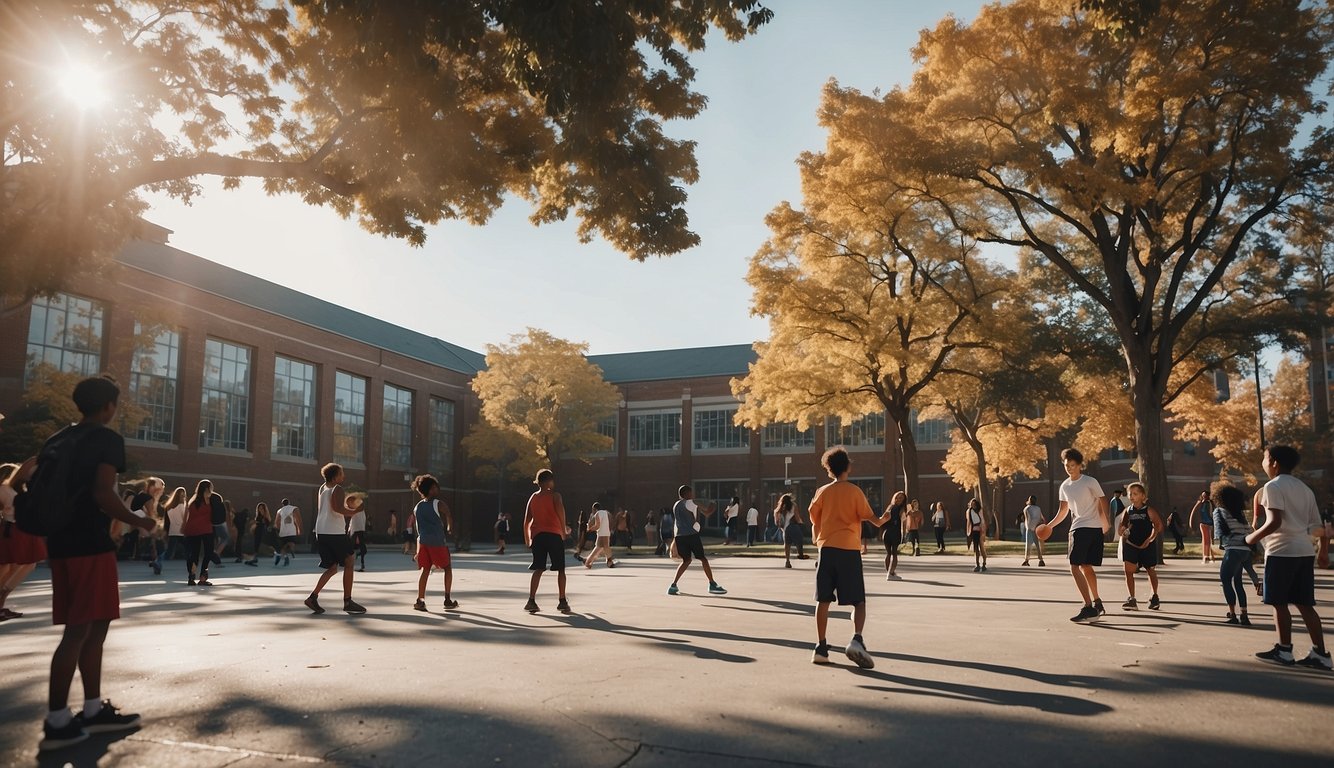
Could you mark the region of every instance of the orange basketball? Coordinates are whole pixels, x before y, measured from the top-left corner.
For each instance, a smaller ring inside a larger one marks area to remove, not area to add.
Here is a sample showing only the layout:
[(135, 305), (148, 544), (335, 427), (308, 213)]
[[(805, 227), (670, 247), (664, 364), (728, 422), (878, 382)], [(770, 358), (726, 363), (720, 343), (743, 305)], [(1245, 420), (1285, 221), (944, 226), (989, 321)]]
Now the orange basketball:
[(1051, 536), (1052, 530), (1049, 524), (1043, 523), (1035, 527), (1034, 531), (1038, 539), (1042, 541), (1047, 541)]

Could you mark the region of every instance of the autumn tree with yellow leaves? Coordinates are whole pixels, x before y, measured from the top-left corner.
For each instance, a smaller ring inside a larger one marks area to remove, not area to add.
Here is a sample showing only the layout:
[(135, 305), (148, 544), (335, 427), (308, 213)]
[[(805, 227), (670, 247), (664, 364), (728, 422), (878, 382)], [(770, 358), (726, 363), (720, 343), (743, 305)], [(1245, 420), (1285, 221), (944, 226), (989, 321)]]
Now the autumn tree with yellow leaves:
[(517, 459), (525, 467), (533, 467), (533, 462), (550, 468), (559, 457), (580, 457), (611, 449), (611, 438), (599, 433), (598, 424), (616, 412), (620, 392), (604, 380), (600, 368), (586, 360), (587, 344), (563, 340), (539, 329), (529, 328), (526, 333), (512, 336), (508, 345), (487, 345), (486, 369), (478, 373), (471, 384), (480, 401), (483, 423), (464, 442), (470, 456), (492, 463), (513, 451), (516, 459), (500, 459), (512, 465)]

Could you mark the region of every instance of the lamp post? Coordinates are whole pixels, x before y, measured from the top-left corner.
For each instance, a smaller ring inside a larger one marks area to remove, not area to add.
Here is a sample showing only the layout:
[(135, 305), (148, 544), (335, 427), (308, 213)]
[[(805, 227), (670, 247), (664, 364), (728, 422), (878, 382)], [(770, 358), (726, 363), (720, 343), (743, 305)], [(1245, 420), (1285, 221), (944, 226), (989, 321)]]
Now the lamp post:
[(1263, 449), (1266, 443), (1265, 434), (1263, 408), (1260, 375), (1260, 370), (1258, 358), (1258, 351), (1253, 351), (1252, 355), (1253, 361), (1253, 370), (1256, 389), (1257, 408), (1259, 425), (1259, 439), (1260, 447)]

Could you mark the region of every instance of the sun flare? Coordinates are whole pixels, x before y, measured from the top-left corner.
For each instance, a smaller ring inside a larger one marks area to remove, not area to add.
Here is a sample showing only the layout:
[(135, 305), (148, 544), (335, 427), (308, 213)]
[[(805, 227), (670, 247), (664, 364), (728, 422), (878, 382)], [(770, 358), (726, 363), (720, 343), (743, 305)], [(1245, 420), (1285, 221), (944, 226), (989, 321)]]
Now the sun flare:
[(109, 97), (106, 80), (102, 73), (89, 66), (81, 64), (71, 64), (59, 73), (56, 86), (63, 97), (81, 109), (93, 109), (105, 103)]

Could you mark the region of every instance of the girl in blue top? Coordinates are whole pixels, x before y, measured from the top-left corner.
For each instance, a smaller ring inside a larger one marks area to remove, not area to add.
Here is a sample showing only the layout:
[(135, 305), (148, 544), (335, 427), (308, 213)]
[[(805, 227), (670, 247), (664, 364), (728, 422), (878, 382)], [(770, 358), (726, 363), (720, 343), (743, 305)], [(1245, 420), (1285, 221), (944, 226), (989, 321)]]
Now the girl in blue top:
[[(1242, 581), (1242, 572), (1246, 569), (1253, 571), (1251, 550), (1245, 539), (1254, 530), (1244, 517), (1245, 496), (1242, 491), (1231, 484), (1219, 482), (1212, 488), (1211, 499), (1215, 507), (1212, 514), (1213, 527), (1223, 551), (1223, 556), (1220, 568), (1220, 580), (1228, 609), (1225, 623), (1232, 624), (1250, 625), (1247, 609), (1247, 599)], [(1238, 604), (1241, 611), (1237, 615)]]

